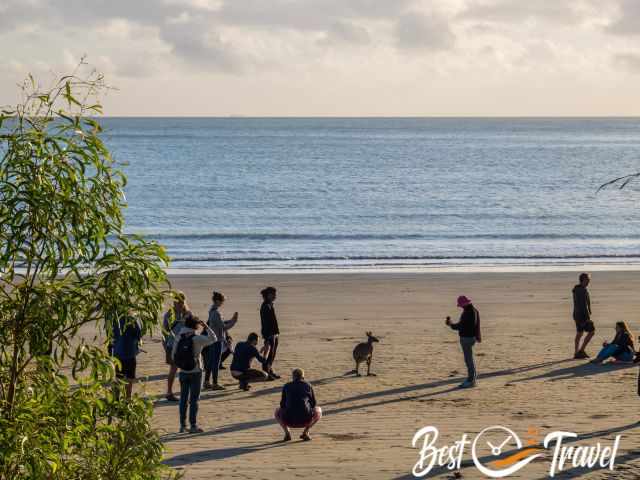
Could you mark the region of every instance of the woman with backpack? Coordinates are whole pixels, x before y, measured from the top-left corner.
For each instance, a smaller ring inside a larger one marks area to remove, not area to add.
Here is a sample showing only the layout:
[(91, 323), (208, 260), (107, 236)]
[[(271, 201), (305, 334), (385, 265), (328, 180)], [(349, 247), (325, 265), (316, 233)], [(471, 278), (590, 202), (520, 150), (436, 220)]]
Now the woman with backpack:
[(458, 331), (466, 365), (468, 372), (467, 380), (460, 385), (460, 388), (471, 388), (476, 386), (477, 374), (473, 353), (473, 347), (476, 342), (481, 342), (480, 321), (480, 316), (478, 311), (473, 305), (471, 300), (465, 296), (460, 296), (457, 300), (457, 306), (463, 310), (459, 322), (455, 324), (451, 322), (451, 318), (447, 317), (445, 322), (447, 326)]
[[(189, 433), (199, 433), (203, 431), (197, 424), (198, 403), (202, 384), (202, 373), (201, 358), (202, 350), (217, 341), (217, 336), (210, 327), (189, 312), (185, 319), (185, 325), (181, 330), (174, 342), (172, 357), (174, 364), (180, 369), (179, 378), (181, 388), (179, 404), (180, 420), (180, 433), (186, 432), (187, 405), (189, 405), (189, 418), (190, 426)], [(201, 333), (206, 330), (206, 335)]]

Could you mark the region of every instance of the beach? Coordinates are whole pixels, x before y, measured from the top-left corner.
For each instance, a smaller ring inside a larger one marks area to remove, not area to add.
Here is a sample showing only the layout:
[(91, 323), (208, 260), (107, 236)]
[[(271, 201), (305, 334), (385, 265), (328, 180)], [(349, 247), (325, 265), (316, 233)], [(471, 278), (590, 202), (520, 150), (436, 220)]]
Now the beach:
[[(255, 385), (249, 393), (241, 391), (226, 369), (220, 374), (224, 392), (202, 392), (198, 422), (206, 432), (196, 435), (178, 434), (178, 407), (163, 400), (167, 372), (159, 334), (146, 339), (138, 359), (139, 376), (148, 380), (135, 386), (137, 392), (157, 398), (153, 423), (167, 447), (166, 463), (183, 471), (186, 479), (225, 478), (409, 479), (419, 453), (410, 443), (417, 430), (429, 425), (439, 428), (438, 445), (452, 444), (466, 433), (472, 438), (488, 426), (501, 425), (514, 430), (523, 441), (541, 441), (547, 433), (558, 430), (578, 433), (577, 445), (612, 444), (616, 435), (621, 436), (613, 473), (606, 468), (576, 469), (556, 474), (556, 478), (640, 478), (637, 367), (633, 365), (589, 365), (585, 360), (572, 360), (575, 328), (571, 315), (571, 289), (578, 280), (575, 272), (521, 273), (444, 273), (410, 274), (379, 273), (355, 274), (171, 275), (172, 286), (185, 292), (192, 311), (205, 318), (212, 288), (227, 294), (223, 311), (229, 317), (238, 310), (240, 323), (231, 331), (235, 341), (243, 340), (250, 331), (259, 332), (260, 289), (269, 284), (279, 288), (276, 308), (282, 333), (276, 366), (283, 379)], [(590, 286), (596, 334), (587, 351), (594, 357), (604, 340), (612, 341), (615, 321), (626, 320), (636, 332), (640, 332), (636, 292), (640, 285), (636, 272), (596, 272)], [(312, 431), (313, 442), (299, 441), (295, 430), (293, 443), (281, 444), (282, 431), (273, 419), (282, 386), (294, 367), (303, 367), (325, 415)], [(456, 388), (467, 374), (456, 332), (444, 326), (445, 315), (458, 316), (455, 300), (460, 293), (470, 296), (481, 313), (483, 342), (474, 349), (480, 376), (477, 389), (461, 390)], [(369, 329), (382, 340), (375, 347), (372, 369), (376, 377), (343, 375), (354, 367), (351, 352)], [(468, 447), (457, 477), (455, 471), (435, 467), (426, 478), (486, 478), (474, 467)], [(547, 454), (513, 474), (511, 478), (546, 478), (549, 474), (550, 458)]]

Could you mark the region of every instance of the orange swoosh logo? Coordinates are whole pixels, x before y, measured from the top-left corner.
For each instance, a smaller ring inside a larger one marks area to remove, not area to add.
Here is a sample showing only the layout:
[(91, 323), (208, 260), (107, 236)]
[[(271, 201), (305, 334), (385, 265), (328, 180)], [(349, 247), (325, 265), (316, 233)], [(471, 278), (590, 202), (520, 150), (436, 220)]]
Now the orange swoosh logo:
[(536, 448), (526, 448), (518, 452), (503, 459), (491, 462), (491, 464), (499, 468), (507, 467), (532, 454), (541, 450), (542, 449)]

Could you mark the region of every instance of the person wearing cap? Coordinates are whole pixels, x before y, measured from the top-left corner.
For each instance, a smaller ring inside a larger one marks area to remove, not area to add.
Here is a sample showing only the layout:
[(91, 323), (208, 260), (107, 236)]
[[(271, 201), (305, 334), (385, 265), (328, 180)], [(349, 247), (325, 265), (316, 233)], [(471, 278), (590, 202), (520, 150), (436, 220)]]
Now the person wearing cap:
[(473, 353), (473, 347), (476, 342), (481, 342), (480, 321), (480, 316), (478, 311), (473, 305), (471, 299), (463, 295), (458, 297), (457, 302), (457, 306), (463, 310), (458, 323), (452, 323), (451, 318), (447, 317), (445, 322), (447, 326), (458, 331), (465, 362), (468, 372), (468, 377), (460, 386), (460, 388), (471, 388), (476, 386), (477, 374)]
[(166, 312), (163, 318), (163, 327), (162, 331), (163, 338), (162, 343), (165, 350), (165, 362), (169, 367), (169, 371), (167, 379), (167, 391), (165, 397), (169, 402), (177, 402), (180, 400), (173, 394), (173, 387), (178, 368), (173, 361), (172, 354), (174, 342), (180, 332), (185, 325), (185, 318), (190, 311), (186, 301), (186, 297), (183, 292), (177, 291), (174, 294), (174, 299), (172, 307)]
[(275, 417), (282, 428), (285, 434), (283, 441), (291, 441), (291, 435), (290, 428), (304, 428), (303, 432), (300, 437), (303, 441), (311, 441), (309, 430), (319, 421), (322, 416), (322, 412), (321, 408), (317, 406), (314, 391), (311, 385), (305, 381), (303, 369), (295, 368), (292, 373), (292, 381), (283, 386), (280, 406), (275, 412)]

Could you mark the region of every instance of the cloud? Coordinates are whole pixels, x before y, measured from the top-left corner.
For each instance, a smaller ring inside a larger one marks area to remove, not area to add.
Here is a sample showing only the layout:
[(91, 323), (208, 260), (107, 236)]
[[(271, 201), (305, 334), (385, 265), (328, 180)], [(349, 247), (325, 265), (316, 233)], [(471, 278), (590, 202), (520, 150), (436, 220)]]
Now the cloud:
[(546, 23), (553, 23), (572, 24), (583, 20), (583, 11), (580, 4), (574, 0), (498, 0), (482, 1), (474, 0), (459, 14), (459, 18), (478, 20), (485, 22), (507, 23), (511, 22), (534, 21)]
[(394, 33), (397, 47), (404, 50), (446, 50), (452, 48), (455, 42), (455, 36), (449, 24), (445, 18), (436, 14), (426, 14), (415, 12), (411, 12), (403, 15), (398, 19), (394, 29)]
[(609, 23), (609, 25), (605, 28), (608, 33), (619, 35), (636, 35), (640, 34), (640, 2), (637, 0), (619, 0), (618, 7), (618, 14), (616, 19)]
[(236, 51), (233, 45), (223, 40), (218, 32), (204, 19), (188, 19), (183, 22), (175, 22), (164, 25), (160, 32), (160, 37), (170, 45), (172, 53), (192, 66), (207, 66), (222, 72), (240, 72), (243, 68), (243, 59)]
[(615, 67), (619, 68), (631, 73), (636, 74), (640, 74), (640, 54), (626, 52), (628, 53), (620, 53), (613, 56), (612, 62)]
[(320, 44), (333, 46), (342, 44), (359, 45), (367, 45), (371, 43), (371, 37), (368, 29), (359, 25), (353, 23), (341, 21), (337, 21), (327, 29), (322, 40), (321, 39)]

